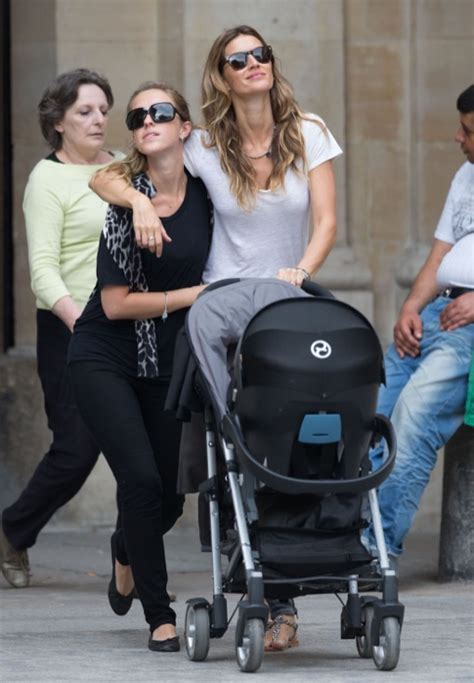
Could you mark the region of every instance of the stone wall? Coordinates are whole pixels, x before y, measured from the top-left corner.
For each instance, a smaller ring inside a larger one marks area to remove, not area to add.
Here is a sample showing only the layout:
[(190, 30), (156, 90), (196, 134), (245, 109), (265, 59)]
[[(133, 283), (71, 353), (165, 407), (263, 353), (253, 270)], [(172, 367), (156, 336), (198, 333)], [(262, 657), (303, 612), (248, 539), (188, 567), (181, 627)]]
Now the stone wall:
[[(14, 171), (15, 348), (1, 359), (2, 391), (0, 402), (3, 420), (0, 457), (5, 500), (13, 498), (49, 440), (42, 415), (42, 401), (34, 367), (34, 302), (30, 290), (21, 199), (29, 171), (45, 151), (35, 120), (36, 105), (45, 86), (57, 73), (79, 65), (93, 68), (108, 75), (117, 101), (110, 120), (109, 147), (125, 149), (128, 141), (122, 117), (129, 94), (143, 79), (167, 79), (188, 96), (195, 119), (199, 120), (199, 88), (204, 59), (215, 36), (224, 28), (241, 23), (255, 24), (274, 48), (302, 106), (323, 116), (346, 153), (334, 163), (337, 175), (339, 240), (318, 280), (364, 312), (374, 323), (385, 345), (389, 340), (399, 304), (427, 251), (453, 172), (464, 161), (452, 140), (457, 126), (456, 97), (472, 80), (474, 5), (468, 0), (267, 0), (148, 0), (17, 0), (11, 3)], [(110, 474), (102, 462), (78, 497), (57, 516), (63, 522), (109, 522), (114, 516), (114, 488)], [(433, 524), (440, 502), (438, 475), (418, 519)]]
[[(7, 35), (3, 31), (0, 36), (0, 96), (4, 102), (7, 101), (6, 93), (8, 86), (8, 79), (6, 79), (8, 52)], [(2, 191), (6, 189), (6, 166), (3, 162), (0, 166), (0, 234), (3, 238), (3, 222), (7, 220), (7, 211), (6, 192)], [(6, 127), (6, 113), (3, 107), (0, 111), (0, 157), (2, 160), (7, 158), (7, 143), (5, 131)], [(0, 240), (0, 282), (5, 283), (6, 276), (6, 272), (4, 256), (5, 240)], [(0, 340), (4, 340), (7, 334), (6, 330), (5, 319), (1, 315), (0, 322)], [(9, 15), (5, 6), (0, 6), (0, 21), (9, 21)], [(5, 292), (1, 291), (1, 296), (2, 306), (5, 302), (4, 296)]]

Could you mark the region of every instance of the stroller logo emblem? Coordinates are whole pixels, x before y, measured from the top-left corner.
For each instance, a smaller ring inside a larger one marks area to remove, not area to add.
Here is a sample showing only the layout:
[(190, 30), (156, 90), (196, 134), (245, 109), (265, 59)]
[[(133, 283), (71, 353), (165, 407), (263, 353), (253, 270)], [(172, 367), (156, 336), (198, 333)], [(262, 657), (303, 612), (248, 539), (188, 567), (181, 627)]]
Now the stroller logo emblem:
[(311, 346), (311, 351), (312, 355), (319, 359), (325, 359), (329, 357), (332, 353), (332, 349), (330, 345), (327, 341), (321, 339), (313, 342)]

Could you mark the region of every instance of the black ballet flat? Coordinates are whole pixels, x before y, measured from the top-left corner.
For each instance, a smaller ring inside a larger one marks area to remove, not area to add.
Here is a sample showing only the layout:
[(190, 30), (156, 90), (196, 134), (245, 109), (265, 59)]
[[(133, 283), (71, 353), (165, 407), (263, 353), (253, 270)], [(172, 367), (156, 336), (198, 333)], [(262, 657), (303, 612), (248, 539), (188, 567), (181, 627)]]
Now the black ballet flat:
[(116, 548), (116, 540), (114, 535), (112, 535), (111, 540), (112, 572), (112, 577), (108, 587), (108, 599), (111, 608), (115, 614), (122, 616), (128, 613), (132, 605), (134, 596), (134, 588), (130, 594), (126, 596), (121, 594), (117, 589), (116, 585), (115, 572)]
[(172, 652), (178, 652), (180, 649), (179, 637), (177, 636), (163, 640), (153, 640), (151, 636), (150, 636), (148, 644), (148, 648), (152, 651), (157, 652), (163, 652), (167, 653)]

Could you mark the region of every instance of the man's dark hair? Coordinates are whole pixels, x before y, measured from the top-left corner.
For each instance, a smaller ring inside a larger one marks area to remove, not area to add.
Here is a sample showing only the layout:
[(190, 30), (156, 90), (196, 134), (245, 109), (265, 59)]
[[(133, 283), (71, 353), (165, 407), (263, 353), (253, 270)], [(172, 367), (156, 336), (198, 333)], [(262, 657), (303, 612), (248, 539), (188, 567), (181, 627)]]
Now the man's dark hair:
[(458, 111), (462, 114), (466, 114), (474, 112), (474, 84), (470, 86), (460, 94), (457, 100), (457, 107)]
[(82, 68), (78, 68), (59, 75), (48, 87), (45, 91), (38, 106), (39, 119), (42, 135), (55, 152), (62, 147), (62, 135), (54, 128), (63, 118), (67, 109), (72, 106), (77, 99), (80, 86), (90, 84), (98, 86), (105, 94), (110, 109), (113, 105), (114, 101), (110, 85), (106, 78), (91, 70)]

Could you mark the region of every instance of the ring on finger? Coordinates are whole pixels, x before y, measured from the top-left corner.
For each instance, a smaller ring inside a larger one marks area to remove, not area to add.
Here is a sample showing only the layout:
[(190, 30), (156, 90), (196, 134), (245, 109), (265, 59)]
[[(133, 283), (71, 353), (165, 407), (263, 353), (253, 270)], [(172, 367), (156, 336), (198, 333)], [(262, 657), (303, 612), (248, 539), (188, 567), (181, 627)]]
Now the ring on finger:
[(148, 242), (154, 242), (155, 240), (154, 236), (152, 235), (148, 237)]

